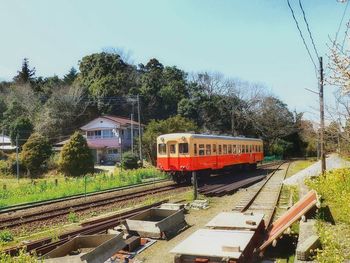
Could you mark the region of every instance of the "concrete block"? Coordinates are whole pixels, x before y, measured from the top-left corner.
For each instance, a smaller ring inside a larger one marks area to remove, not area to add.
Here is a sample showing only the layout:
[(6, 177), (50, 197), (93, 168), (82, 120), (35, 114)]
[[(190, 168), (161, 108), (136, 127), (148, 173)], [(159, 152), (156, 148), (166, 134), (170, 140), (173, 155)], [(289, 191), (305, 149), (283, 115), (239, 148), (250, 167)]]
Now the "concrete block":
[(313, 235), (309, 237), (306, 240), (299, 244), (298, 243), (298, 247), (296, 251), (297, 259), (300, 260), (307, 260), (310, 258), (311, 254), (311, 250), (313, 250), (319, 247), (320, 247), (320, 243), (319, 238), (317, 235)]

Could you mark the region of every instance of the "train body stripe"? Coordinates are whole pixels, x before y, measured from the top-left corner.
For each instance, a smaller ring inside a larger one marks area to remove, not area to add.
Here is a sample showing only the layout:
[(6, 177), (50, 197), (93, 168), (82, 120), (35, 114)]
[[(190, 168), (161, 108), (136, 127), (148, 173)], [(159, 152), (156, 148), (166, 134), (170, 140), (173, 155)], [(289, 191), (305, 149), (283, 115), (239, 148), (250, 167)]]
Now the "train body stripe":
[(240, 164), (253, 164), (263, 160), (263, 153), (246, 153), (242, 154), (221, 155), (201, 156), (191, 156), (169, 157), (157, 157), (157, 167), (162, 170), (167, 171), (192, 171), (209, 169), (214, 170), (221, 169), (227, 166), (235, 165)]

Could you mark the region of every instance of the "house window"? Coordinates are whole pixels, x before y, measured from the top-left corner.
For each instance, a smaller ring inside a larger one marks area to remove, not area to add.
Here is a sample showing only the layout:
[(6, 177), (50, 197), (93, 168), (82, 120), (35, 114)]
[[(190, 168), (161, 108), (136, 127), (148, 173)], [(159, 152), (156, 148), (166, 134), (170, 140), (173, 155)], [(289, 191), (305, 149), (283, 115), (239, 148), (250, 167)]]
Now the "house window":
[(188, 152), (188, 143), (179, 143), (179, 153), (182, 154), (187, 154)]
[(102, 133), (102, 137), (105, 138), (112, 138), (113, 136), (113, 131), (111, 130), (103, 130)]
[(166, 144), (162, 143), (163, 144), (158, 144), (158, 153), (162, 155), (162, 154), (166, 154)]
[(169, 148), (170, 154), (176, 154), (176, 145), (175, 144), (171, 144)]
[(211, 155), (211, 146), (212, 145), (208, 144), (206, 146), (206, 155)]
[(204, 144), (199, 144), (199, 155), (205, 155)]
[(118, 149), (114, 148), (116, 149), (108, 149), (107, 152), (109, 154), (118, 154)]

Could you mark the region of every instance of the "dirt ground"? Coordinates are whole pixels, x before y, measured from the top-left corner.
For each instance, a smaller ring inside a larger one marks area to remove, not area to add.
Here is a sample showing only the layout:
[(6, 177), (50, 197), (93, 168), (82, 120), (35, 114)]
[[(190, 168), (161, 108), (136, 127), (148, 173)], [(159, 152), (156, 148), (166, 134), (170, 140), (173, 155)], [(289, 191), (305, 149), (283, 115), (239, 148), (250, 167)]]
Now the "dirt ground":
[(172, 263), (174, 259), (173, 260), (173, 255), (168, 252), (182, 241), (186, 239), (190, 235), (197, 230), (204, 227), (206, 223), (219, 213), (225, 211), (231, 211), (234, 207), (239, 201), (244, 194), (243, 190), (236, 193), (232, 195), (221, 197), (214, 197), (209, 199), (210, 203), (210, 208), (205, 210), (190, 210), (188, 214), (185, 215), (186, 221), (190, 227), (167, 242), (162, 240), (158, 241), (137, 256), (135, 262), (141, 263)]

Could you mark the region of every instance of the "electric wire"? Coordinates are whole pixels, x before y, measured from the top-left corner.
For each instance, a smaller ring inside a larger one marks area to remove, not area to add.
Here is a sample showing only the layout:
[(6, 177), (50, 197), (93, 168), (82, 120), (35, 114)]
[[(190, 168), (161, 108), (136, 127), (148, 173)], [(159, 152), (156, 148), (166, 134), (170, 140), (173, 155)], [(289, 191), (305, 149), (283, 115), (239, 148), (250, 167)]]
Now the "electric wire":
[(345, 17), (346, 12), (349, 4), (349, 1), (347, 1), (347, 2), (342, 15), (338, 28), (335, 38), (335, 39), (334, 43), (335, 42), (337, 41), (340, 30), (343, 23), (343, 21)]
[(303, 18), (307, 28), (311, 42), (313, 46), (315, 52), (317, 56), (318, 61), (319, 60), (319, 56), (320, 57), (315, 44), (310, 28), (309, 24), (307, 20), (305, 11), (304, 10), (303, 6), (301, 2), (301, 0), (299, 0), (299, 5), (301, 9), (303, 14)]
[(301, 29), (297, 20), (295, 16), (294, 11), (291, 5), (289, 0), (287, 0), (287, 3), (292, 15), (294, 21), (299, 32), (299, 34), (301, 38), (306, 49), (310, 59), (314, 66), (315, 71), (316, 75), (317, 79), (318, 78), (317, 67), (309, 49), (304, 37), (302, 33)]

